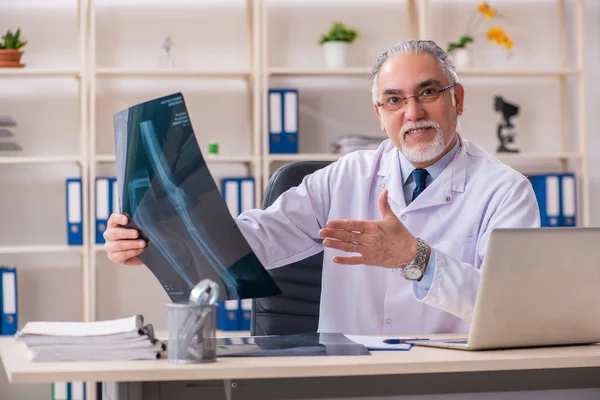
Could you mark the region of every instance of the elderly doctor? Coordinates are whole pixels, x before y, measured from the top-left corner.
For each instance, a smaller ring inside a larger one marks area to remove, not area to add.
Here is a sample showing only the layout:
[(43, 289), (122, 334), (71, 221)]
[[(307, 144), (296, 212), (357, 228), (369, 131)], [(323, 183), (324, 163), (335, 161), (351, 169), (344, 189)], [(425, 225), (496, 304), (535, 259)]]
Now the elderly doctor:
[[(260, 260), (269, 269), (293, 263), (324, 250), (323, 281), (320, 309), (319, 331), (361, 334), (446, 333), (467, 332), (473, 314), (480, 273), (490, 233), (494, 228), (539, 227), (540, 219), (535, 195), (526, 177), (498, 161), (475, 144), (457, 134), (457, 118), (463, 114), (464, 92), (447, 53), (431, 41), (412, 40), (398, 43), (381, 55), (372, 68), (371, 78), (374, 109), (382, 129), (390, 137), (375, 151), (356, 151), (305, 178), (301, 185), (284, 193), (267, 210), (248, 210), (238, 217), (239, 227)], [(137, 257), (144, 249), (144, 240), (124, 240), (138, 237), (137, 231), (121, 228), (128, 221), (124, 215), (113, 214), (104, 234), (109, 260), (128, 265), (142, 264)]]

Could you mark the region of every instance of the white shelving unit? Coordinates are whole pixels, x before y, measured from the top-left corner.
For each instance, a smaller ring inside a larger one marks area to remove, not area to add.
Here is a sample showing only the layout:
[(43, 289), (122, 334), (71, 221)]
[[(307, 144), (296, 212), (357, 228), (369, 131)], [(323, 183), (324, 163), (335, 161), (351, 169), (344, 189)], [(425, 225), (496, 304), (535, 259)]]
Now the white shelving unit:
[[(497, 154), (498, 159), (509, 164), (516, 163), (533, 163), (543, 161), (559, 161), (564, 171), (570, 170), (570, 162), (578, 163), (578, 224), (582, 226), (590, 226), (590, 185), (588, 161), (587, 127), (586, 118), (585, 71), (584, 0), (575, 0), (575, 31), (573, 37), (576, 43), (576, 54), (575, 65), (568, 65), (567, 38), (567, 0), (554, 0), (557, 7), (557, 34), (559, 54), (558, 64), (549, 69), (470, 69), (456, 70), (460, 78), (488, 78), (492, 79), (517, 78), (527, 78), (531, 80), (548, 78), (557, 79), (560, 89), (558, 96), (561, 100), (560, 112), (561, 122), (560, 132), (561, 152), (557, 153), (541, 153)], [(435, 7), (435, 0), (419, 0), (416, 5), (418, 9), (419, 35), (422, 39), (431, 39), (432, 25), (432, 7)], [(577, 124), (577, 131), (572, 133), (569, 124), (572, 120), (569, 110), (568, 97), (569, 91), (568, 78), (573, 78), (577, 80), (576, 89), (577, 107), (578, 111), (575, 120)], [(577, 139), (577, 148), (571, 148), (569, 142), (574, 134)]]
[[(72, 78), (78, 81), (78, 107), (75, 111), (79, 117), (79, 154), (67, 156), (63, 155), (0, 156), (0, 167), (11, 165), (30, 165), (75, 164), (79, 167), (82, 180), (83, 196), (83, 215), (88, 214), (88, 199), (86, 195), (88, 184), (87, 167), (88, 163), (87, 152), (88, 143), (87, 126), (87, 76), (85, 67), (86, 51), (86, 0), (78, 0), (73, 3), (77, 8), (78, 62), (79, 66), (53, 67), (0, 68), (0, 87), (2, 81), (8, 79), (18, 82), (25, 79), (51, 80), (61, 78)], [(52, 244), (0, 246), (0, 254), (16, 254), (20, 255), (33, 254), (49, 254), (81, 252), (81, 266), (84, 278), (83, 286), (86, 286), (86, 273), (88, 269), (87, 254), (89, 247), (84, 238), (83, 246), (56, 245)], [(84, 312), (82, 319), (86, 320), (87, 316)], [(84, 224), (84, 235), (87, 228)]]
[[(244, 116), (250, 126), (250, 153), (242, 155), (204, 156), (210, 165), (241, 164), (256, 181), (256, 204), (261, 205), (263, 190), (268, 181), (273, 164), (305, 160), (319, 160), (336, 161), (341, 155), (328, 153), (269, 154), (268, 113), (268, 92), (270, 78), (312, 78), (329, 79), (366, 78), (371, 70), (370, 66), (335, 69), (277, 66), (269, 66), (267, 0), (246, 0), (248, 65), (235, 69), (193, 69), (188, 68), (160, 69), (97, 65), (96, 54), (99, 37), (97, 30), (96, 0), (77, 0), (78, 14), (79, 66), (49, 68), (0, 69), (0, 80), (30, 78), (43, 79), (72, 78), (78, 81), (79, 86), (80, 142), (80, 154), (0, 157), (0, 169), (5, 165), (28, 164), (42, 165), (57, 164), (76, 164), (80, 167), (83, 190), (84, 246), (52, 245), (32, 245), (0, 246), (0, 254), (81, 253), (83, 304), (82, 321), (94, 321), (97, 315), (97, 254), (105, 250), (95, 242), (95, 180), (101, 167), (115, 163), (115, 155), (97, 152), (98, 98), (98, 82), (104, 79), (161, 79), (238, 80), (245, 82), (247, 89), (248, 115)], [(581, 225), (589, 226), (589, 189), (584, 60), (583, 0), (576, 0), (576, 26), (577, 56), (575, 65), (567, 65), (565, 0), (556, 0), (559, 10), (559, 34), (561, 56), (557, 66), (546, 69), (506, 69), (476, 68), (457, 71), (461, 78), (501, 79), (556, 79), (560, 84), (562, 102), (561, 107), (561, 151), (550, 153), (499, 154), (497, 158), (509, 164), (517, 163), (560, 162), (565, 170), (572, 162), (581, 166), (578, 175)], [(436, 6), (432, 0), (397, 0), (406, 6), (406, 16), (399, 15), (399, 20), (404, 19), (407, 38), (429, 38), (431, 29), (431, 8)], [(578, 113), (575, 117), (578, 125), (577, 133), (570, 132), (567, 96), (569, 77), (577, 80)], [(569, 143), (573, 134), (577, 135), (577, 148), (570, 148)], [(90, 386), (87, 399), (93, 400), (96, 394)]]

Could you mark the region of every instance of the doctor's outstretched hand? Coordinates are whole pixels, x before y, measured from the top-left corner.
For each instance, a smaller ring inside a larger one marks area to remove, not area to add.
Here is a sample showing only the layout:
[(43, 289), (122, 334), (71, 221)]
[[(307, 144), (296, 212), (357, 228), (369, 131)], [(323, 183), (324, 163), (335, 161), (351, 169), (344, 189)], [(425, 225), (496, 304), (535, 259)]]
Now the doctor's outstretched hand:
[(113, 262), (129, 266), (134, 266), (143, 265), (143, 263), (137, 256), (142, 253), (146, 246), (146, 242), (140, 238), (138, 230), (122, 227), (128, 223), (128, 219), (125, 215), (119, 214), (112, 214), (108, 221), (107, 228), (104, 233), (103, 236), (106, 241), (104, 247), (108, 254), (108, 258)]
[(352, 253), (360, 253), (355, 256), (335, 256), (332, 260), (336, 263), (350, 265), (370, 265), (388, 268), (401, 268), (415, 258), (417, 247), (417, 241), (393, 212), (388, 202), (388, 191), (384, 190), (379, 198), (379, 208), (383, 219), (376, 221), (354, 220), (332, 220), (327, 222), (326, 227), (319, 231), (319, 235), (324, 238), (323, 246)]

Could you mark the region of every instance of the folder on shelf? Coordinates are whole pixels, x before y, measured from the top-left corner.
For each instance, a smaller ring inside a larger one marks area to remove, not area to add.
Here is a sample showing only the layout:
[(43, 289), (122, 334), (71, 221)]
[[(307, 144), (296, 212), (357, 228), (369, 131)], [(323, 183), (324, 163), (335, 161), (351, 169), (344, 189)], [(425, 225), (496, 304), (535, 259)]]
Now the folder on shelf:
[(118, 186), (117, 179), (118, 178), (114, 177), (109, 179), (111, 189), (110, 194), (112, 198), (111, 201), (111, 209), (110, 207), (111, 214), (114, 213), (120, 213), (119, 199)]
[(96, 180), (96, 213), (95, 224), (96, 228), (95, 235), (95, 240), (96, 244), (104, 244), (105, 242), (103, 234), (107, 227), (108, 219), (110, 215), (110, 209), (111, 199), (110, 194), (111, 188), (109, 178), (105, 177), (98, 177)]
[(269, 89), (269, 130), (270, 152), (274, 154), (281, 153), (289, 154), (298, 152), (298, 140), (299, 110), (298, 91), (295, 89)]
[(235, 218), (244, 211), (255, 208), (255, 183), (254, 178), (250, 177), (231, 177), (221, 179), (221, 192), (223, 197), (232, 216)]
[(17, 317), (18, 313), (17, 296), (17, 283), (16, 268), (10, 267), (0, 267), (0, 335), (14, 335), (17, 331)]
[(240, 330), (239, 316), (240, 300), (227, 300), (219, 302), (218, 306), (217, 319), (217, 329), (225, 331), (235, 331)]
[(285, 90), (284, 95), (284, 125), (283, 152), (288, 154), (293, 153), (298, 153), (298, 117), (299, 113), (298, 94), (298, 90)]
[[(244, 211), (255, 208), (255, 182), (254, 178), (248, 177), (230, 177), (221, 179), (221, 193), (233, 218), (235, 218)], [(250, 330), (250, 317), (249, 312), (252, 302), (249, 298), (245, 300), (231, 300), (219, 302), (219, 306), (217, 314), (217, 329), (227, 331)], [(248, 308), (244, 312), (244, 305)], [(247, 321), (244, 320), (247, 316)]]
[(572, 174), (566, 174), (561, 177), (561, 205), (562, 217), (561, 226), (576, 226), (576, 200), (577, 196), (576, 193), (575, 176)]
[(53, 382), (52, 385), (52, 400), (69, 400), (71, 399), (70, 392), (70, 388), (71, 384), (68, 382)]
[(278, 153), (282, 153), (282, 132), (283, 134), (282, 120), (283, 116), (282, 109), (281, 92), (274, 90), (269, 90), (269, 145), (270, 153), (274, 154)]
[(86, 400), (86, 383), (82, 381), (76, 382), (52, 382), (52, 400)]
[(68, 178), (66, 181), (66, 196), (67, 228), (68, 245), (83, 245), (83, 239), (82, 208), (82, 183), (80, 178)]
[(241, 324), (239, 329), (243, 331), (249, 331), (251, 326), (251, 317), (252, 303), (252, 299), (242, 299), (240, 305), (238, 317)]
[(554, 173), (550, 174), (545, 174), (529, 175), (528, 178), (532, 184), (538, 203), (542, 227), (553, 227), (576, 226), (576, 200), (575, 177), (573, 173)]

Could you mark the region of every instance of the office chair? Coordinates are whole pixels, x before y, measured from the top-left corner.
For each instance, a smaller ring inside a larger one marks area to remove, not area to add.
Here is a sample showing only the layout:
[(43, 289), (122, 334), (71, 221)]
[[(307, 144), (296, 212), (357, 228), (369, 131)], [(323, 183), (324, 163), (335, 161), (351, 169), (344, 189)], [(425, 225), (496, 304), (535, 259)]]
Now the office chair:
[[(321, 288), (323, 251), (304, 260), (268, 271), (280, 287), (282, 294), (276, 296), (254, 299), (252, 303), (251, 330), (251, 335), (277, 335), (307, 333), (313, 333), (317, 331), (318, 325)], [(263, 209), (268, 207), (284, 192), (290, 188), (299, 185), (305, 176), (329, 165), (330, 161), (303, 161), (287, 164), (276, 170), (269, 180), (263, 202)]]

